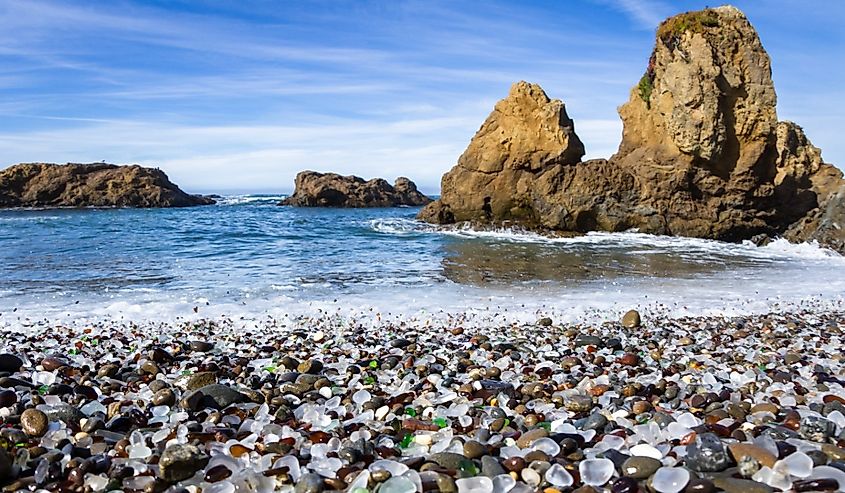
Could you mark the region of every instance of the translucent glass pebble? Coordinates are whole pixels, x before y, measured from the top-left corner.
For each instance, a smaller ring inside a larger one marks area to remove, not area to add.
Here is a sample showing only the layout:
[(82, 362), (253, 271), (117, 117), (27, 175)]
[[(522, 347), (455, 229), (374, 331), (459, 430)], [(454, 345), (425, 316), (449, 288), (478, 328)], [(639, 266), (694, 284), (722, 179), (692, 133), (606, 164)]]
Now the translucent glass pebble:
[(224, 480), (223, 481), (219, 481), (203, 489), (203, 493), (235, 493), (236, 489), (235, 485), (228, 481)]
[(391, 473), (391, 475), (395, 477), (400, 476), (406, 472), (409, 468), (404, 464), (390, 460), (382, 459), (373, 462), (369, 467), (370, 472), (374, 472), (380, 470), (385, 470)]
[(598, 459), (586, 459), (580, 462), (579, 469), (582, 481), (586, 484), (593, 486), (601, 486), (608, 482), (613, 475), (615, 468), (613, 462), (608, 459), (600, 458)]
[(786, 490), (791, 487), (792, 482), (784, 467), (779, 467), (776, 469), (769, 468), (764, 466), (750, 478), (754, 480), (768, 485), (775, 489)]
[(560, 488), (565, 488), (573, 484), (573, 478), (569, 472), (564, 467), (559, 464), (554, 464), (545, 472), (545, 479), (551, 484)]
[(516, 480), (508, 474), (502, 474), (497, 476), (492, 479), (493, 487), (493, 493), (507, 493), (513, 489), (516, 484)]
[(658, 449), (653, 446), (649, 444), (640, 444), (630, 448), (630, 454), (634, 456), (641, 456), (650, 457), (658, 460), (662, 459), (663, 455)]
[[(806, 478), (812, 473), (813, 467), (813, 461), (809, 456), (801, 452), (794, 452), (781, 461), (790, 475), (800, 478)], [(777, 463), (774, 468), (777, 469)]]
[(520, 475), (523, 481), (530, 487), (535, 488), (539, 485), (542, 479), (539, 473), (535, 470), (529, 467), (527, 467), (522, 470)]
[(342, 461), (337, 458), (322, 458), (317, 460), (312, 460), (309, 466), (312, 470), (322, 476), (330, 478), (335, 477), (336, 473), (343, 465)]
[(382, 493), (416, 493), (416, 486), (410, 479), (403, 477), (392, 477), (380, 485), (379, 491)]
[(493, 493), (493, 481), (489, 478), (482, 476), (478, 476), (479, 477), (464, 478), (456, 480), (456, 484), (458, 488), (458, 493)]
[(651, 481), (652, 487), (659, 493), (677, 493), (683, 490), (689, 481), (690, 475), (686, 469), (681, 468), (660, 467), (655, 473)]
[(545, 437), (536, 440), (533, 442), (532, 447), (534, 450), (538, 450), (543, 452), (547, 454), (551, 457), (556, 457), (560, 452), (560, 446), (553, 440), (549, 438)]
[(359, 390), (353, 394), (352, 399), (356, 405), (361, 406), (367, 402), (369, 402), (371, 398), (371, 394), (367, 390), (361, 389), (363, 390)]

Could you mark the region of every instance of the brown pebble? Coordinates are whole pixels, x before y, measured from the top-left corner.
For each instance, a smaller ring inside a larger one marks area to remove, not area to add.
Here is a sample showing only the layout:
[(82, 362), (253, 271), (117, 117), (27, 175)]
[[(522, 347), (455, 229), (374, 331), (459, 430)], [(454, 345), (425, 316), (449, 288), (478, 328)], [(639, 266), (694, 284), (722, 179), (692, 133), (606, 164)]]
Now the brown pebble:
[(21, 414), (20, 423), (23, 430), (27, 435), (35, 437), (41, 437), (46, 433), (49, 421), (45, 413), (36, 409), (27, 409)]

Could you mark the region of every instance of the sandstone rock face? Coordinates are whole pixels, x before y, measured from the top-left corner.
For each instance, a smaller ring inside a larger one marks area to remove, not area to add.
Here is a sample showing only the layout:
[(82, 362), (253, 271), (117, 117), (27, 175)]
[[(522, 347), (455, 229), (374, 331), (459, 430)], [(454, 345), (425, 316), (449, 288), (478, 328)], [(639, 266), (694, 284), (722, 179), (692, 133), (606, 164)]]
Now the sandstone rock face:
[[(559, 100), (551, 100), (538, 85), (520, 81), (512, 86), (509, 95), (498, 103), (476, 134), (454, 168), (441, 179), (441, 199), (422, 210), (420, 217), (433, 222), (512, 220), (542, 224), (545, 211), (537, 210), (554, 208), (553, 204), (536, 203), (560, 187), (556, 178), (564, 169), (578, 163), (584, 154), (584, 146), (575, 133), (573, 121), (567, 115), (564, 104)], [(573, 168), (568, 170), (574, 180), (579, 170)], [(535, 190), (539, 182), (543, 183), (545, 190)]]
[(729, 6), (678, 15), (661, 24), (646, 72), (619, 112), (623, 122), (623, 138), (617, 153), (609, 160), (578, 161), (585, 151), (561, 102), (549, 100), (538, 86), (522, 82), (514, 85), (509, 96), (499, 102), (454, 168), (443, 177), (441, 199), (423, 209), (420, 219), (441, 224), (464, 221), (499, 224), (512, 223), (533, 228), (581, 232), (596, 230), (617, 231), (635, 228), (643, 232), (737, 241), (758, 236), (786, 235), (794, 239), (817, 239), (833, 246), (840, 212), (835, 198), (844, 185), (840, 172), (822, 160), (820, 151), (811, 144), (797, 124), (777, 121), (775, 91), (771, 77), (770, 60), (752, 26), (740, 10)]
[(164, 171), (135, 165), (123, 166), (102, 163), (61, 165), (41, 163), (25, 163), (12, 166), (0, 172), (0, 207), (178, 207), (213, 204), (215, 200), (185, 193), (169, 180)]
[(403, 177), (398, 178), (393, 186), (383, 179), (378, 178), (367, 181), (355, 176), (343, 176), (332, 173), (321, 173), (310, 171), (304, 171), (297, 174), (294, 193), (278, 204), (285, 205), (309, 207), (346, 207), (350, 208), (375, 207), (418, 206), (428, 204), (432, 200), (419, 192), (413, 182)]

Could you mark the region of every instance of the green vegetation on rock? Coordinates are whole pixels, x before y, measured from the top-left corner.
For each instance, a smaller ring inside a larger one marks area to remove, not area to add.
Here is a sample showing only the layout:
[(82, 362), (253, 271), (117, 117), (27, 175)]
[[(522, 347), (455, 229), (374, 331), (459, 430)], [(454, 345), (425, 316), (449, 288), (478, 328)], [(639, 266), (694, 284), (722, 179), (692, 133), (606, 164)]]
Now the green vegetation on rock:
[(717, 13), (711, 9), (705, 9), (703, 10), (683, 13), (670, 18), (662, 22), (658, 28), (657, 33), (657, 37), (667, 43), (678, 38), (686, 32), (700, 33), (704, 32), (706, 28), (717, 27), (719, 24), (719, 18)]
[(651, 78), (647, 73), (643, 75), (638, 84), (638, 91), (641, 98), (648, 106), (650, 109), (650, 100), (653, 89), (653, 83)]

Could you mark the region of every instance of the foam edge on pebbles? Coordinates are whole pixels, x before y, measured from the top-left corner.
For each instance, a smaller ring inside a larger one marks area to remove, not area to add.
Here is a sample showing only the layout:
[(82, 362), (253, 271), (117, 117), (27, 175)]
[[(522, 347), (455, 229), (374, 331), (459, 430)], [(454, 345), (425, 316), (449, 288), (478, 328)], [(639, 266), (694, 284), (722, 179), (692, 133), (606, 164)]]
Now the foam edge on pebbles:
[(52, 326), (29, 333), (0, 331), (0, 481), (4, 490), (253, 492), (346, 490), (351, 492), (412, 493), (419, 491), (520, 493), (533, 491), (692, 492), (845, 491), (845, 376), (843, 372), (845, 314), (806, 312), (734, 318), (646, 319), (630, 312), (621, 321), (595, 325), (559, 325), (547, 317), (534, 324), (468, 327), (408, 321), (376, 325), (348, 319), (302, 317), (294, 322), (267, 320), (250, 329), (226, 319), (183, 323), (104, 323), (81, 327)]

